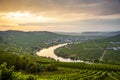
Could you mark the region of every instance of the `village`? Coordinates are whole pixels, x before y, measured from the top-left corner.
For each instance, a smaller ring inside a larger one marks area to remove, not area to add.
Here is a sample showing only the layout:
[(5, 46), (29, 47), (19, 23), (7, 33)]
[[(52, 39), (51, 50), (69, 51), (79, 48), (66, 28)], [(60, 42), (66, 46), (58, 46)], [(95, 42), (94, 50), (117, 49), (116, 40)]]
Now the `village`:
[(78, 42), (83, 42), (89, 40), (87, 39), (75, 38), (70, 38), (72, 37), (68, 38), (58, 38), (46, 41), (45, 40), (45, 44), (49, 44), (58, 43), (65, 43)]
[[(115, 46), (108, 46), (106, 49), (108, 50), (114, 50), (117, 51), (120, 50), (120, 42), (118, 42), (116, 41), (116, 42), (110, 42), (110, 44), (116, 45)], [(117, 46), (116, 46), (117, 45)]]

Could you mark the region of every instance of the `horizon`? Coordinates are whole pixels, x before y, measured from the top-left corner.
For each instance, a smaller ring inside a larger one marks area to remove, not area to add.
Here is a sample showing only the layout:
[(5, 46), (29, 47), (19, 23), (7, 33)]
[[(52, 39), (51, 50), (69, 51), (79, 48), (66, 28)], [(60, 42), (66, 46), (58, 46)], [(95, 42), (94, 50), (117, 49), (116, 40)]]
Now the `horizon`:
[(120, 31), (116, 30), (117, 31), (90, 31), (78, 32), (64, 32), (52, 31), (30, 31), (18, 30), (2, 30), (4, 31), (0, 30), (0, 32), (3, 31), (1, 32), (12, 31), (25, 32), (46, 32), (59, 33), (81, 33), (92, 32), (90, 33), (94, 32), (98, 33), (96, 32), (100, 33), (98, 32), (103, 33), (116, 32), (120, 32)]
[(120, 31), (120, 7), (119, 9), (120, 1), (118, 0), (85, 0), (87, 1), (81, 0), (65, 0), (67, 1), (61, 0), (33, 0), (35, 1), (29, 0), (10, 0), (12, 1), (6, 0), (0, 0), (0, 31), (12, 30), (25, 31), (41, 31), (60, 32), (97, 32), (111, 32)]

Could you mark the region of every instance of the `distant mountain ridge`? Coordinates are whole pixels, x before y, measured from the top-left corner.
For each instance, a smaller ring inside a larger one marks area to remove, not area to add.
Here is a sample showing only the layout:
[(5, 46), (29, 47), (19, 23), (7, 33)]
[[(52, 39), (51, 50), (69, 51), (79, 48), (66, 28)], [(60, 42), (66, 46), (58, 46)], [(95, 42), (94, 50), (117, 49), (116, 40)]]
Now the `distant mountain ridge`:
[(115, 31), (117, 32), (84, 32), (80, 35), (101, 35), (110, 36), (119, 35), (120, 33), (120, 31)]
[(112, 36), (119, 35), (120, 33), (120, 31), (115, 31), (111, 32), (81, 32), (83, 33), (75, 32), (56, 32), (59, 34), (67, 35), (80, 36)]
[(22, 33), (31, 33), (36, 34), (34, 33), (38, 34), (36, 33), (40, 34), (47, 33), (54, 34), (56, 34), (48, 31), (29, 31), (27, 32), (14, 30), (8, 30), (6, 31), (0, 31), (0, 34), (9, 34)]

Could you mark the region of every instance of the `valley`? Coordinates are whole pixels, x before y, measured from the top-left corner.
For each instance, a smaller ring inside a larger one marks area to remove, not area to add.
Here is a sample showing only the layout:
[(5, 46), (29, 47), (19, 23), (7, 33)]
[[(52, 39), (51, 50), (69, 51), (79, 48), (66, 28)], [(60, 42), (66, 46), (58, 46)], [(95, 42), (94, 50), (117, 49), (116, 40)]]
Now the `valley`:
[(4, 32), (0, 32), (0, 80), (9, 80), (7, 79), (15, 80), (19, 80), (17, 79), (24, 80), (119, 80), (120, 70), (120, 58), (119, 60), (120, 54), (119, 56), (120, 51), (119, 49), (120, 43), (119, 45), (120, 40), (120, 36), (118, 35), (106, 37), (106, 36), (102, 37), (97, 36), (90, 38), (90, 36), (88, 37), (84, 36), (75, 36), (56, 34), (57, 33), (43, 31), (37, 32), (32, 32), (12, 31), (2, 31)]

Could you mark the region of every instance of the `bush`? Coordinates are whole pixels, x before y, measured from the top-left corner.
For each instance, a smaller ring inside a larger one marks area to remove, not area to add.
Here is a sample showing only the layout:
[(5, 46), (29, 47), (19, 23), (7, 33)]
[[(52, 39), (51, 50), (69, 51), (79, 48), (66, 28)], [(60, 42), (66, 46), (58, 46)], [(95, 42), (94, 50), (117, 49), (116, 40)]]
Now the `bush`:
[(47, 66), (47, 71), (56, 71), (57, 70), (57, 66), (54, 64), (49, 64), (51, 65)]
[(12, 80), (13, 77), (14, 67), (13, 65), (12, 67), (8, 69), (6, 66), (7, 66), (7, 63), (5, 61), (4, 63), (0, 65), (0, 80)]
[(30, 76), (26, 79), (29, 80), (36, 80), (38, 78), (32, 75), (28, 75)]
[(27, 72), (32, 73), (36, 73), (37, 71), (37, 67), (35, 63), (31, 62), (30, 61), (27, 65), (26, 70)]

